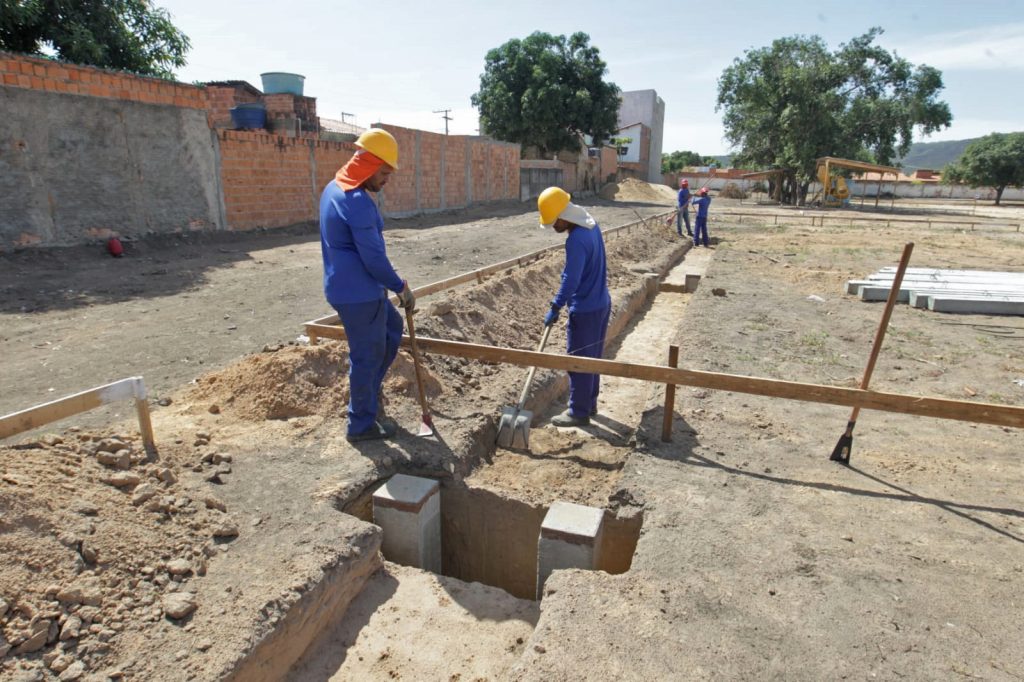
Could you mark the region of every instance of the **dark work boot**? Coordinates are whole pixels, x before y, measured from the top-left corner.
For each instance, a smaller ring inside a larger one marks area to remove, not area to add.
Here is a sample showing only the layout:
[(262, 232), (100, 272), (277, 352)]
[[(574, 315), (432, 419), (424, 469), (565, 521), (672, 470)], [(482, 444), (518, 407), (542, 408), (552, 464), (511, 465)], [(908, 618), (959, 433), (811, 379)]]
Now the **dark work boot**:
[(347, 441), (351, 443), (374, 440), (387, 439), (393, 437), (397, 429), (393, 426), (383, 424), (377, 420), (371, 428), (358, 434), (350, 434), (346, 435)]
[(570, 410), (567, 410), (551, 419), (551, 424), (558, 427), (568, 427), (589, 425), (590, 421), (589, 416), (578, 417), (572, 414)]

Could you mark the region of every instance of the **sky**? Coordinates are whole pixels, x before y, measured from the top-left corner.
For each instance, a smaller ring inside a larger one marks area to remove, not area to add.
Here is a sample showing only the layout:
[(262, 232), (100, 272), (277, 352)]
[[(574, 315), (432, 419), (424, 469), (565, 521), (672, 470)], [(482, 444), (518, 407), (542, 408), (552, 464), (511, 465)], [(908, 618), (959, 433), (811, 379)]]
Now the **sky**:
[(478, 116), (469, 99), (478, 89), (486, 52), (513, 38), (523, 38), (537, 30), (553, 34), (587, 33), (609, 67), (605, 77), (625, 91), (655, 89), (666, 105), (663, 151), (690, 150), (707, 156), (730, 153), (716, 105), (718, 76), (747, 50), (768, 46), (778, 37), (819, 34), (832, 50), (876, 25), (885, 30), (877, 43), (916, 64), (927, 64), (942, 70), (945, 87), (940, 97), (951, 106), (952, 127), (916, 141), (958, 140), (1024, 128), (1024, 0), (935, 1), (785, 2), (734, 0), (726, 4), (662, 2), (552, 1), (484, 2), (467, 0), (367, 1), (253, 0), (243, 3), (202, 0), (154, 0), (192, 40), (187, 66), (176, 72), (180, 81), (245, 80), (260, 88), (262, 72), (290, 72), (305, 75), (305, 95), (316, 97), (319, 116), (350, 121), (365, 127), (377, 121), (438, 132), (446, 127), (439, 110), (450, 109), (449, 131), (454, 134), (478, 134)]

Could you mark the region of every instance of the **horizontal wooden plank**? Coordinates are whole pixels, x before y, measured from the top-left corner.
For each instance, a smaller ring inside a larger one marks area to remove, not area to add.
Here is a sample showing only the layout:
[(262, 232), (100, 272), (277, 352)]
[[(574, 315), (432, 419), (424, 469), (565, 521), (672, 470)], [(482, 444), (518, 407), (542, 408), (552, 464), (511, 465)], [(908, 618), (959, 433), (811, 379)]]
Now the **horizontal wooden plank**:
[[(932, 398), (719, 373), (554, 354), (444, 340), (418, 336), (417, 341), (421, 351), (505, 364), (601, 374), (668, 384), (684, 385), (771, 397), (979, 423), (1024, 428), (1024, 407), (977, 403), (937, 398)], [(321, 338), (345, 339), (344, 331), (340, 326), (306, 325)], [(408, 337), (404, 335), (402, 345), (408, 345)]]
[(134, 397), (138, 376), (114, 382), (0, 417), (0, 439), (9, 437), (117, 400)]

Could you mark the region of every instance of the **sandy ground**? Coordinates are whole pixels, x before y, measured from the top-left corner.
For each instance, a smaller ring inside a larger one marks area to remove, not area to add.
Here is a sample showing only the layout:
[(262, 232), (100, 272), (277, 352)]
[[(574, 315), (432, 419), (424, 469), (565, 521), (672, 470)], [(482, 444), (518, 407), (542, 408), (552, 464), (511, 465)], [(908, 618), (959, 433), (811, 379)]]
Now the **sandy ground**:
[[(0, 541), (9, 560), (0, 567), (0, 671), (14, 679), (181, 679), (215, 678), (229, 673), (238, 652), (278, 627), (316, 585), (341, 566), (355, 602), (339, 628), (323, 631), (332, 644), (302, 659), (293, 679), (646, 679), (882, 677), (1016, 679), (1024, 674), (1017, 633), (1024, 631), (1017, 602), (1024, 572), (1018, 431), (865, 411), (858, 422), (851, 468), (826, 459), (849, 416), (846, 409), (680, 387), (672, 444), (660, 443), (663, 387), (606, 379), (600, 417), (587, 429), (554, 430), (545, 421), (564, 406), (557, 400), (540, 414), (532, 434), (533, 456), (487, 449), (501, 405), (513, 402), (526, 371), (436, 357), (427, 359), (440, 442), (402, 433), (395, 442), (354, 449), (343, 440), (342, 346), (289, 347), (302, 321), (327, 313), (319, 300), (316, 244), (306, 232), (135, 247), (137, 262), (74, 258), (86, 252), (5, 255), (5, 300), (3, 400), (15, 403), (58, 376), (91, 385), (155, 367), (154, 422), (162, 443), (158, 461), (147, 461), (127, 425), (104, 430), (83, 419), (81, 429), (3, 449)], [(1020, 269), (1019, 234), (732, 225), (724, 200), (721, 220), (712, 221), (713, 249), (692, 249), (668, 280), (703, 271), (696, 294), (662, 293), (633, 319), (609, 350), (618, 359), (663, 363), (670, 343), (680, 344), (682, 367), (848, 386), (858, 382), (881, 308), (842, 294), (842, 282), (896, 262), (904, 240), (916, 241), (915, 266)], [(485, 489), (536, 506), (558, 499), (642, 509), (644, 528), (627, 573), (558, 572), (538, 606), (487, 588), (387, 565), (376, 573), (379, 530), (346, 514), (379, 481), (398, 470)], [(1024, 405), (1024, 324), (1013, 318), (945, 316), (899, 307), (872, 385), (882, 390)], [(528, 268), (441, 295), (422, 310), (424, 334), (521, 347), (536, 345), (548, 290), (557, 287), (558, 255)], [(534, 228), (532, 212), (440, 217), (409, 230), (393, 251), (399, 266), (430, 281), (542, 246), (550, 236)], [(612, 294), (618, 304), (643, 289), (645, 276), (680, 244), (666, 232), (613, 245)], [(409, 359), (402, 354), (389, 380), (389, 414), (410, 430), (418, 417)], [(145, 273), (156, 253), (189, 266), (190, 276), (168, 283)], [(592, 209), (606, 225), (630, 221), (634, 209), (655, 213), (665, 206), (606, 204)], [(219, 311), (226, 292), (264, 304), (245, 324)], [(417, 656), (432, 630), (448, 632), (443, 655)], [(174, 594), (192, 593), (195, 613), (175, 619)], [(541, 372), (537, 390), (558, 386), (558, 373)], [(140, 479), (123, 487), (108, 482), (119, 471)], [(523, 236), (514, 250), (494, 232)], [(143, 483), (157, 492), (134, 505)], [(109, 264), (138, 268), (114, 277)], [(40, 648), (13, 653), (34, 637)], [(148, 283), (157, 288), (147, 293), (124, 293)], [(102, 358), (121, 360), (113, 376)], [(143, 323), (151, 313), (166, 330)], [(476, 247), (482, 261), (463, 260)], [(993, 336), (991, 323), (1011, 331)]]
[[(855, 430), (852, 466), (843, 468), (827, 459), (850, 413), (844, 409), (683, 387), (677, 398), (673, 443), (662, 443), (660, 397), (654, 390), (638, 438), (643, 443), (626, 461), (618, 483), (646, 502), (644, 528), (630, 572), (619, 577), (579, 572), (558, 574), (549, 582), (537, 630), (514, 675), (518, 679), (835, 679), (1019, 679), (1024, 672), (1024, 657), (1015, 643), (1023, 627), (1018, 595), (1024, 581), (1024, 536), (1018, 430), (862, 411)], [(770, 232), (721, 229), (714, 259), (676, 332), (690, 368), (839, 385), (857, 385), (882, 308), (841, 294), (841, 282), (897, 260), (904, 239), (916, 241), (914, 264), (999, 269), (1020, 267), (1020, 237), (917, 234), (880, 229), (872, 233), (782, 228)], [(882, 390), (1024, 406), (1024, 324), (1017, 318), (941, 315), (898, 307), (872, 385)], [(987, 324), (1004, 325), (1010, 336), (992, 336)], [(566, 626), (578, 612), (595, 616)]]

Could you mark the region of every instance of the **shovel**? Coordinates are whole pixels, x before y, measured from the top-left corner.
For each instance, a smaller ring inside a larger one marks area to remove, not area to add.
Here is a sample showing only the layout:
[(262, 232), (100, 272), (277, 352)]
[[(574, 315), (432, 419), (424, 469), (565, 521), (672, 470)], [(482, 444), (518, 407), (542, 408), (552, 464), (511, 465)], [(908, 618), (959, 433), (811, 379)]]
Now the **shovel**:
[(406, 317), (410, 340), (411, 351), (414, 363), (419, 400), (422, 412), (418, 435), (421, 437), (430, 436), (435, 434), (431, 415), (426, 399), (419, 353), (415, 333), (412, 310), (406, 308)]
[[(898, 297), (904, 275), (908, 265), (914, 245), (912, 242), (906, 244), (890, 290), (885, 309), (876, 334), (868, 361), (860, 386), (861, 391), (867, 389), (876, 361), (878, 357), (891, 315), (894, 306)], [(838, 441), (829, 459), (845, 464), (849, 464), (850, 454), (853, 438), (853, 432), (860, 409), (854, 406), (845, 431)]]
[[(532, 411), (523, 409), (526, 402), (531, 384), (536, 371), (536, 367), (531, 367), (518, 403), (517, 407), (503, 407), (497, 437), (497, 446), (504, 448), (529, 450), (529, 432), (533, 416)], [(542, 352), (548, 339), (552, 325), (547, 325), (544, 331), (538, 347), (537, 352)]]

